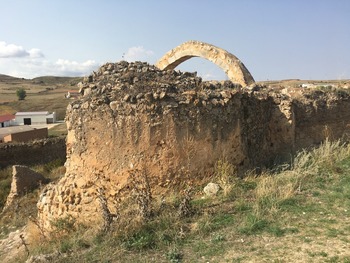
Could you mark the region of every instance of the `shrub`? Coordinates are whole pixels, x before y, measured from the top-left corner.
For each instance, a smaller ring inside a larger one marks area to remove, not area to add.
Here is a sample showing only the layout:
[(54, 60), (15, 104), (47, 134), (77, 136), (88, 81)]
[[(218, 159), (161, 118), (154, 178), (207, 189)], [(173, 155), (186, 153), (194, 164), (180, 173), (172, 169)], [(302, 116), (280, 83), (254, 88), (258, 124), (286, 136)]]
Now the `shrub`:
[(17, 88), (16, 94), (18, 98), (18, 100), (24, 100), (27, 95), (26, 96), (26, 92), (24, 88), (19, 88), (18, 90)]

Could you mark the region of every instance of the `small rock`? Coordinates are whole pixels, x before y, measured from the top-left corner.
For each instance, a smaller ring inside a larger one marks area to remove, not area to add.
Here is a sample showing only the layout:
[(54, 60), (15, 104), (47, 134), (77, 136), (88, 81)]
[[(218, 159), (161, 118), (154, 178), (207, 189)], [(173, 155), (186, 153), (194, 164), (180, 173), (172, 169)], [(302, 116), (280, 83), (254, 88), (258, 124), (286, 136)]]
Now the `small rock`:
[(219, 103), (217, 99), (215, 98), (211, 100), (211, 102), (213, 105), (217, 105)]
[(158, 99), (159, 98), (159, 94), (155, 92), (154, 94), (153, 92), (153, 97), (154, 99)]
[(152, 102), (153, 100), (153, 94), (150, 92), (149, 92), (145, 94), (145, 98), (148, 102)]
[(77, 103), (73, 105), (72, 108), (75, 109), (79, 109), (80, 108), (80, 104)]
[(136, 97), (137, 100), (141, 99), (145, 96), (144, 95), (143, 93), (139, 93)]
[(87, 83), (93, 82), (93, 77), (94, 76), (90, 75), (89, 76), (84, 78), (84, 82), (89, 82)]
[(137, 101), (135, 96), (131, 96), (129, 101), (131, 102), (129, 103), (136, 103)]
[(91, 94), (91, 88), (86, 88), (82, 91), (84, 92), (83, 96), (89, 96), (87, 95)]
[(203, 192), (204, 190), (204, 193), (208, 196), (215, 196), (218, 192), (220, 190), (220, 186), (218, 184), (214, 183), (208, 183), (208, 185), (204, 187)]
[(163, 99), (166, 95), (166, 91), (165, 93), (164, 91), (160, 93), (159, 98), (159, 99)]

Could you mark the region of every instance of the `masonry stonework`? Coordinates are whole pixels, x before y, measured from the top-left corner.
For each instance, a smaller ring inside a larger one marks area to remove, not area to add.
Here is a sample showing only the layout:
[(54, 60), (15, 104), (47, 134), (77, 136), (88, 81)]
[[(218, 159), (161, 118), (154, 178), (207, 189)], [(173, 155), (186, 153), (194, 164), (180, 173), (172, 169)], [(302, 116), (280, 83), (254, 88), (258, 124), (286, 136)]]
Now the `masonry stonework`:
[(118, 63), (107, 63), (79, 84), (83, 97), (71, 103), (67, 109), (66, 122), (68, 127), (66, 174), (58, 183), (48, 185), (42, 194), (38, 203), (39, 219), (45, 228), (50, 229), (50, 221), (70, 215), (80, 222), (92, 225), (100, 223), (102, 219), (102, 213), (98, 200), (98, 190), (102, 188), (112, 213), (124, 196), (130, 192), (130, 175), (135, 171), (143, 171), (148, 174), (151, 187), (155, 193), (163, 193), (177, 185), (189, 183), (195, 184), (203, 179), (213, 177), (213, 166), (219, 160), (224, 159), (236, 166), (239, 171), (267, 166), (278, 160), (287, 160), (299, 149), (317, 144), (329, 136), (327, 129), (332, 130), (332, 140), (341, 137), (348, 128), (350, 121), (350, 110), (349, 95), (334, 92), (322, 93), (303, 91), (297, 96), (284, 90), (273, 90), (267, 87), (253, 85), (241, 90), (230, 81), (220, 82), (204, 82), (194, 73), (167, 70), (163, 71), (154, 66), (140, 62), (130, 63), (123, 61)]
[(5, 210), (13, 204), (17, 198), (26, 194), (37, 188), (41, 185), (47, 184), (49, 180), (42, 175), (30, 169), (29, 167), (21, 165), (14, 165), (12, 168), (12, 179), (10, 192), (8, 196), (5, 204), (4, 209)]
[(255, 83), (254, 79), (248, 70), (242, 62), (235, 56), (227, 51), (223, 49), (210, 44), (198, 41), (191, 40), (184, 43), (171, 50), (162, 57), (156, 64), (159, 69), (166, 70), (172, 70), (185, 61), (194, 57), (201, 57), (208, 60), (212, 62), (218, 66), (225, 72), (228, 77), (233, 83), (237, 83), (244, 87)]
[(58, 159), (64, 161), (66, 158), (66, 146), (64, 137), (54, 137), (23, 143), (0, 143), (0, 169), (13, 165), (19, 164), (22, 165), (33, 165), (44, 164)]

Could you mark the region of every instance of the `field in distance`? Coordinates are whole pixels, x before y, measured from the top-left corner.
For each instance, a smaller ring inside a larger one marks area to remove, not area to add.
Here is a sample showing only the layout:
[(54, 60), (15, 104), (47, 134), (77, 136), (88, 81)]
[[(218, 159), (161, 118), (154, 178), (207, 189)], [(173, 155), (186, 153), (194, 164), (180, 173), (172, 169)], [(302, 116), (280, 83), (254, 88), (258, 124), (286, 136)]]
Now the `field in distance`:
[[(50, 112), (55, 111), (59, 120), (63, 120), (65, 115), (66, 108), (70, 101), (64, 97), (68, 90), (78, 90), (77, 85), (83, 79), (80, 77), (65, 77), (47, 76), (30, 79), (18, 78), (0, 74), (0, 115), (9, 114), (13, 114), (19, 111), (48, 111)], [(16, 95), (16, 91), (20, 88), (24, 88), (26, 92), (27, 96), (25, 100), (19, 101)]]

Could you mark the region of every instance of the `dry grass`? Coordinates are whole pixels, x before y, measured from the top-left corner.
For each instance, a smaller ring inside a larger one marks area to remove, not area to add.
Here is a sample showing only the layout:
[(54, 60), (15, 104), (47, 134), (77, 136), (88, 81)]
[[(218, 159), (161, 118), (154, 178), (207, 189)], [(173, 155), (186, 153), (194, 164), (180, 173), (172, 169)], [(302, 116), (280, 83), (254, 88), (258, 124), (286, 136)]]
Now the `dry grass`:
[(215, 165), (215, 176), (217, 179), (220, 186), (223, 191), (224, 195), (227, 196), (231, 191), (235, 184), (235, 182), (238, 178), (236, 167), (224, 160), (219, 160)]
[(66, 123), (61, 123), (48, 130), (49, 137), (50, 136), (56, 137), (59, 136), (66, 136), (67, 134), (67, 128)]

